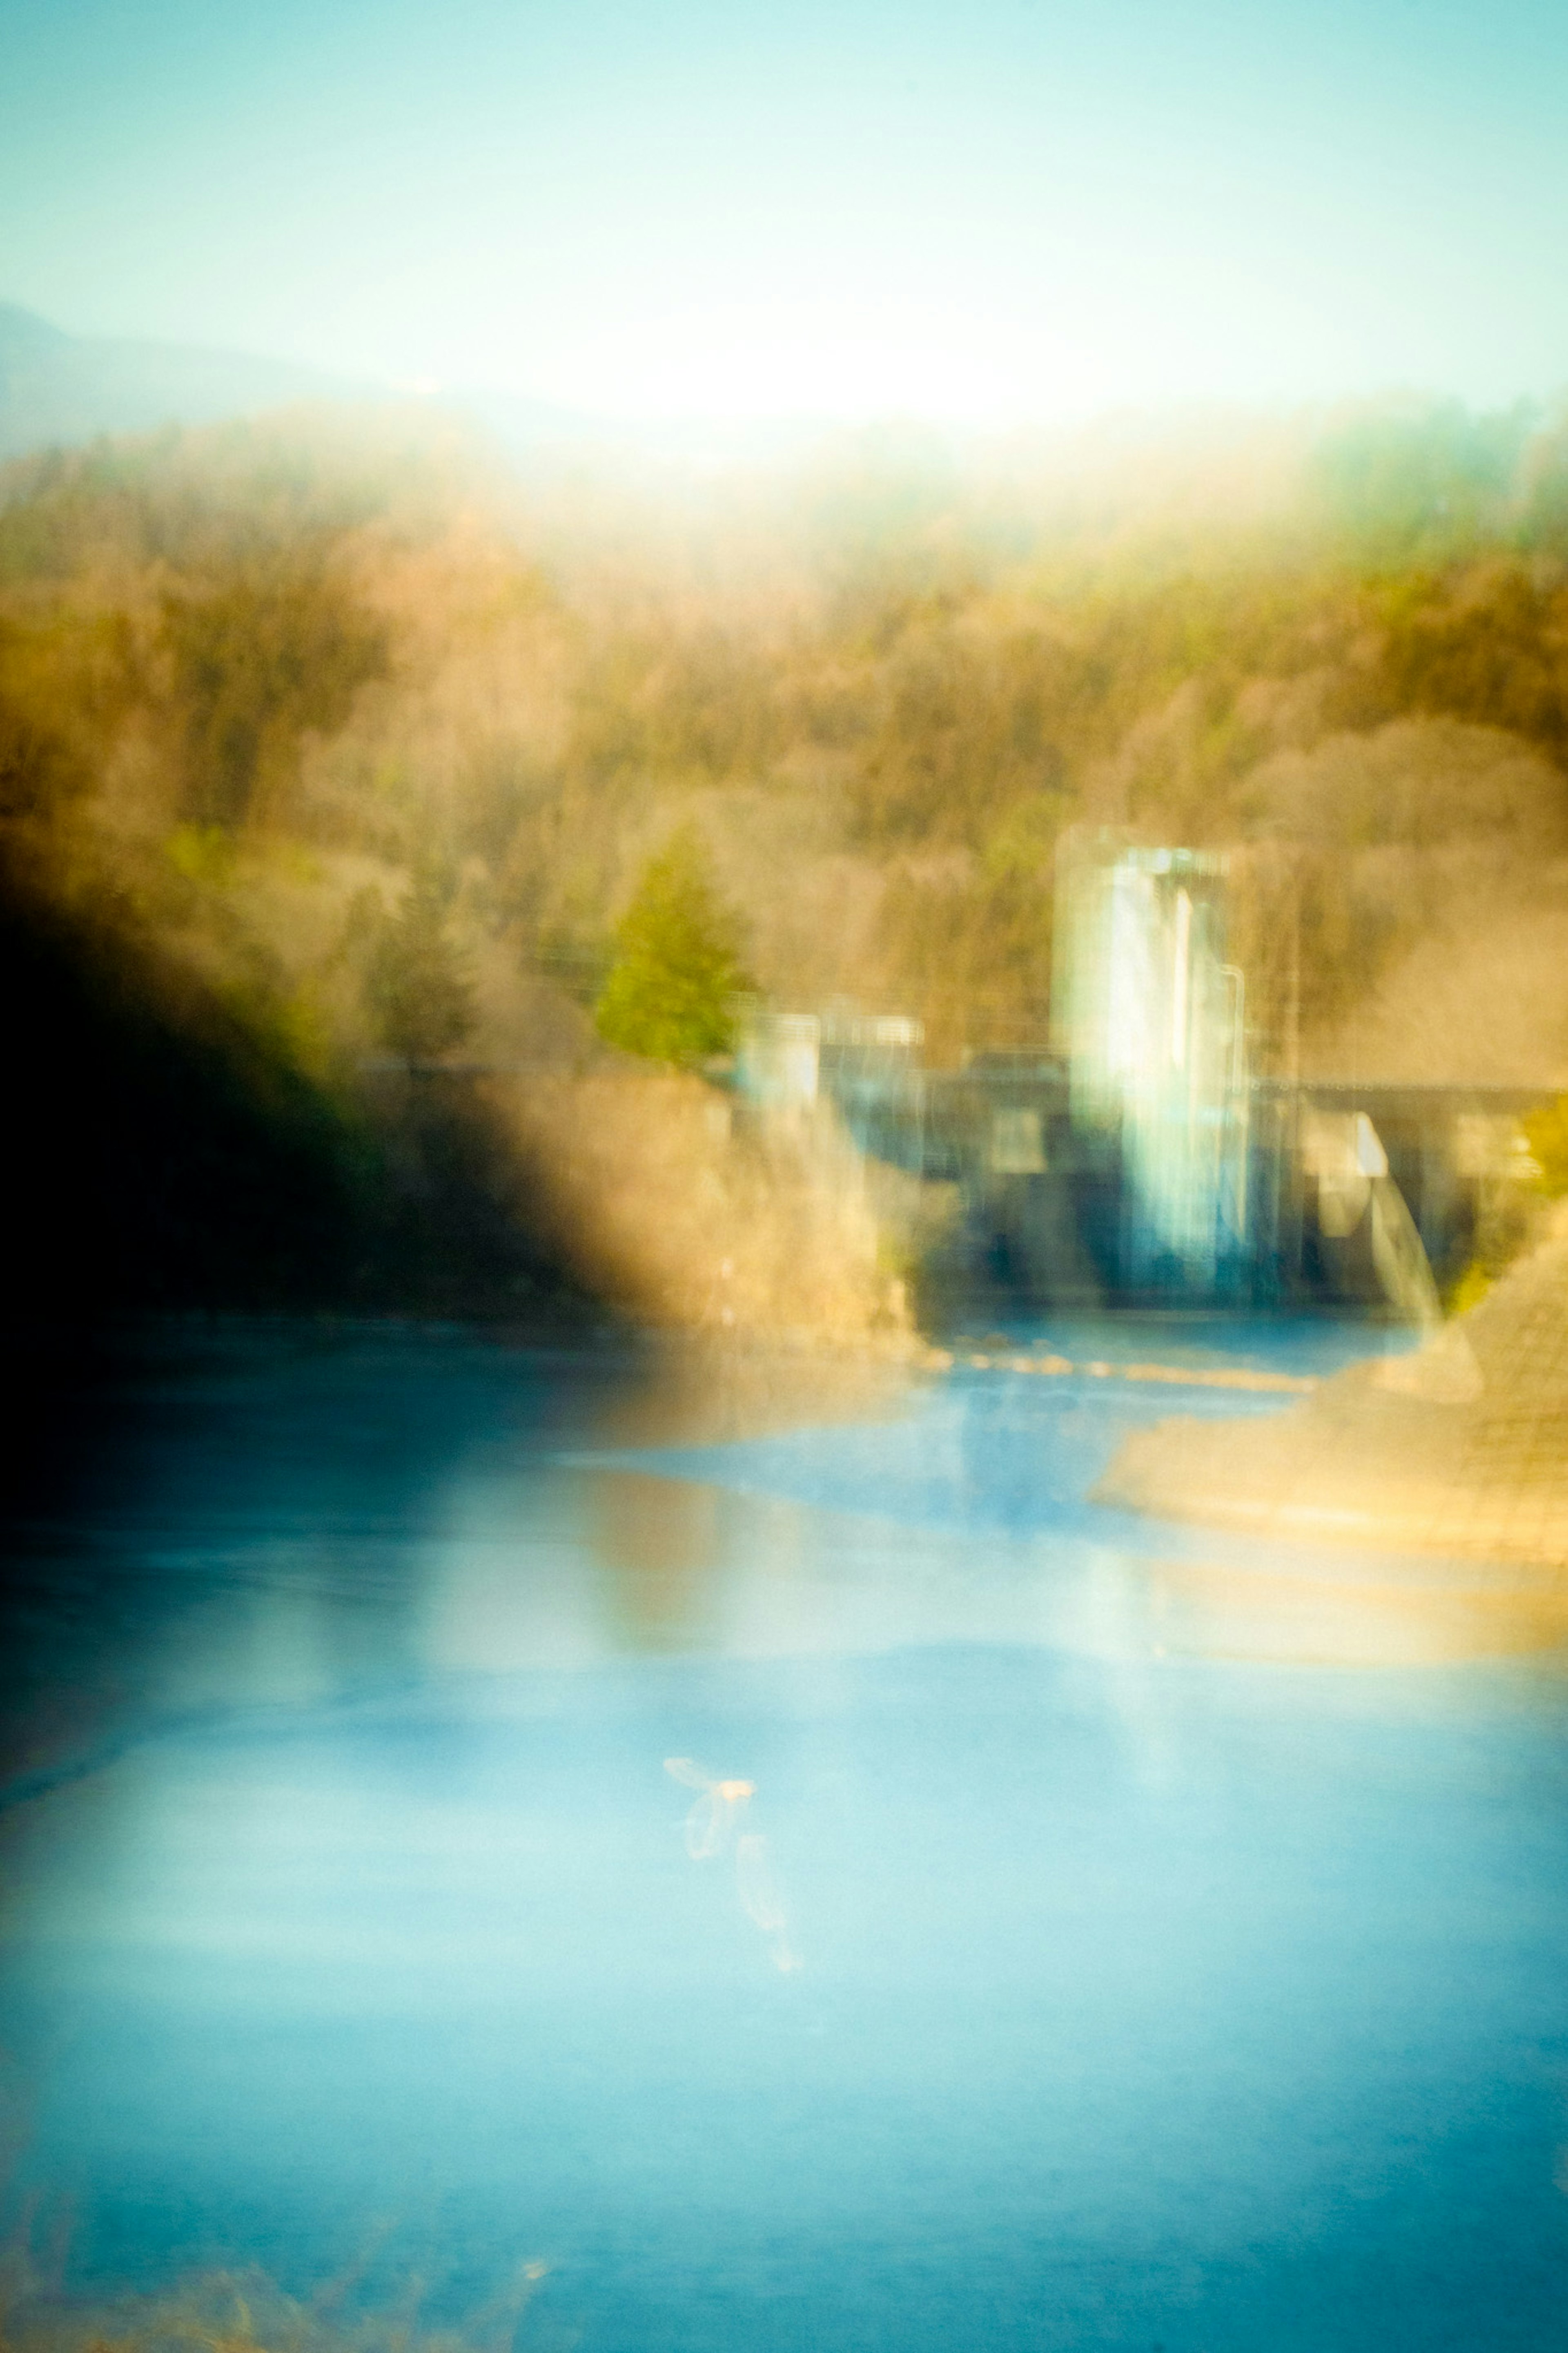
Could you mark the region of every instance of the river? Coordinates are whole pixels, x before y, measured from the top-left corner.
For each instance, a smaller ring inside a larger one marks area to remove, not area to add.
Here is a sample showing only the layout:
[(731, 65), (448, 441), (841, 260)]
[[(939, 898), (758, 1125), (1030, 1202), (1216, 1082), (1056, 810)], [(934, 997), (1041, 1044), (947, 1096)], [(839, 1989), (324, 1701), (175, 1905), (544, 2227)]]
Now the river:
[[(68, 1460), (41, 1461), (11, 1525), (1, 1989), (6, 2084), (25, 2124), (22, 2181), (70, 2206), (76, 2285), (159, 2284), (193, 2266), (258, 2264), (299, 2295), (352, 2265), (366, 2305), (420, 2291), (428, 2318), (461, 2325), (521, 2275), (518, 2353), (1047, 2353), (1091, 2346), (1181, 2353), (1555, 2353), (1568, 2339), (1568, 1685), (1561, 1650), (1426, 1571), (1291, 1554), (1114, 1514), (1087, 1499), (1124, 1432), (1159, 1414), (1277, 1411), (1277, 1394), (1130, 1382), (1124, 1365), (1321, 1372), (1383, 1344), (1365, 1325), (1121, 1320), (981, 1333), (943, 1374), (529, 1346), (457, 1329), (222, 1326), (163, 1339), (121, 1367)], [(1091, 1373), (1013, 1369), (1049, 1353)]]

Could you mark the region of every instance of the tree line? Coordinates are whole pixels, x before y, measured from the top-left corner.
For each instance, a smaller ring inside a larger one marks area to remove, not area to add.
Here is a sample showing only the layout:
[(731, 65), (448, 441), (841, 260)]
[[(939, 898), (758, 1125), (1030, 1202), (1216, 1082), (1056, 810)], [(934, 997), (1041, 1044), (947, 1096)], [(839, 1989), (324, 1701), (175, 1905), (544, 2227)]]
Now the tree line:
[[(737, 992), (799, 1007), (837, 997), (921, 1017), (935, 1060), (1046, 1034), (1055, 844), (1069, 824), (1231, 849), (1260, 1064), (1291, 1048), (1331, 1062), (1360, 1021), (1391, 1053), (1435, 941), (1484, 972), (1490, 941), (1553, 919), (1568, 832), (1568, 440), (1551, 420), (1436, 408), (1337, 420), (1271, 440), (1267, 495), (1194, 474), (1194, 459), (983, 471), (858, 443), (794, 481), (740, 480), (686, 512), (630, 487), (542, 499), (450, 438), (267, 421), (26, 459), (0, 475), (0, 863), (7, 893), (172, 1001), (203, 999), (235, 1037), (340, 1105), (374, 1062), (584, 1057), (605, 1047), (678, 1063), (725, 1051)], [(1515, 1049), (1550, 1060), (1563, 1022), (1550, 1006)]]

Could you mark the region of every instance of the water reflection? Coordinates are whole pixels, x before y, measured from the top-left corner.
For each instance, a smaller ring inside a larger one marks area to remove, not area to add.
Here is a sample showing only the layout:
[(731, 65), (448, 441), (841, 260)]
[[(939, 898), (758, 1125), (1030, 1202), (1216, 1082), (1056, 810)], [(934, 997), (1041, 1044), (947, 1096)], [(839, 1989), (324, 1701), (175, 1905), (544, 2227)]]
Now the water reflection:
[[(267, 2263), (305, 2287), (347, 2259), (370, 2214), (414, 2216), (387, 2263), (428, 2265), (437, 2308), (457, 2312), (546, 2255), (528, 2327), (608, 2353), (882, 2353), (1162, 2343), (1194, 2353), (1379, 2353), (1390, 2342), (1556, 2348), (1568, 2211), (1551, 2177), (1563, 2130), (1552, 2055), (1568, 2040), (1568, 1710), (1547, 1672), (1468, 1665), (1502, 1621), (1561, 1641), (1552, 1598), (1431, 1564), (1419, 1588), (1395, 1566), (1279, 1551), (1117, 1516), (1085, 1497), (1127, 1427), (1173, 1406), (1132, 1383), (960, 1369), (817, 1420), (722, 1411), (645, 1357), (565, 1359), (446, 1335), (385, 1335), (293, 1350), (275, 1338), (158, 1374), (100, 1473), (19, 1531), (29, 1581), (10, 1621), (55, 1709), (28, 1736), (52, 1767), (0, 1823), (11, 1899), (0, 1936), (5, 2031), (34, 2089), (38, 2176), (80, 2187), (84, 2276), (158, 2277), (195, 2248)], [(1112, 1361), (1115, 1333), (1022, 1335), (1075, 1363)], [(1261, 1346), (1267, 1363), (1321, 1366), (1331, 1344), (1320, 1328)], [(1127, 1361), (1170, 1361), (1171, 1335), (1128, 1334)], [(88, 1694), (59, 1709), (77, 1658)], [(1234, 1343), (1192, 1336), (1200, 1364)]]
[(914, 1372), (900, 1361), (814, 1351), (794, 1352), (746, 1343), (668, 1342), (648, 1345), (626, 1361), (624, 1377), (603, 1387), (595, 1400), (591, 1434), (605, 1447), (647, 1448), (732, 1443), (795, 1427), (870, 1423), (899, 1415), (907, 1401)]
[(720, 1493), (710, 1485), (625, 1470), (601, 1472), (588, 1480), (587, 1533), (595, 1558), (610, 1573), (633, 1644), (661, 1647), (680, 1643), (701, 1620), (701, 1588), (721, 1563)]
[[(1173, 1397), (1145, 1386), (960, 1367), (944, 1378), (830, 1365), (816, 1420), (810, 1366), (750, 1351), (548, 1355), (451, 1335), (236, 1333), (124, 1378), (126, 1413), (94, 1461), (10, 1529), (6, 1715), (13, 1782), (118, 1753), (125, 1739), (231, 1707), (298, 1708), (435, 1673), (508, 1674), (645, 1653), (767, 1657), (955, 1640), (1047, 1643), (1100, 1658), (1177, 1652), (1392, 1662), (1557, 1648), (1567, 1631), (1553, 1591), (1432, 1563), (1364, 1564), (1151, 1524), (1087, 1504), (1085, 1494), (1128, 1431), (1171, 1409)], [(1166, 1327), (1129, 1320), (997, 1335), (1037, 1356), (1056, 1343), (1073, 1362), (1114, 1360), (1328, 1369), (1369, 1335), (1326, 1325)], [(1173, 1399), (1185, 1411), (1277, 1410), (1279, 1398), (1199, 1388)]]

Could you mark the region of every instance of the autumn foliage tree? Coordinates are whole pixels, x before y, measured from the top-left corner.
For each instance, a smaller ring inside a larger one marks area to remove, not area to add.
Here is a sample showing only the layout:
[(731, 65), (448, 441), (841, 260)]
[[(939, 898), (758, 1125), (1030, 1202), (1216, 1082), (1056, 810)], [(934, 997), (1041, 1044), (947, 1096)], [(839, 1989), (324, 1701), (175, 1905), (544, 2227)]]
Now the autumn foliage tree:
[(308, 543), (263, 565), (237, 565), (214, 582), (164, 595), (163, 631), (183, 744), (186, 809), (196, 821), (234, 828), (257, 815), (278, 815), (267, 806), (285, 787), (302, 738), (311, 731), (329, 733), (344, 724), (361, 686), (386, 672), (387, 632), (334, 575), (327, 559)]

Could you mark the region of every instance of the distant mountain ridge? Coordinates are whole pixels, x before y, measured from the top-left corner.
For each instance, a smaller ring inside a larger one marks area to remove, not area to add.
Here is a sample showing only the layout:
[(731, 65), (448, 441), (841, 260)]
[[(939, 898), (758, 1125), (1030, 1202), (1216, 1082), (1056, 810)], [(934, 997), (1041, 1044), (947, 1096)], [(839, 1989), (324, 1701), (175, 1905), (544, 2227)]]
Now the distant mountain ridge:
[(108, 435), (146, 433), (165, 426), (206, 426), (302, 402), (390, 404), (415, 398), (475, 424), (516, 459), (550, 460), (559, 453), (642, 453), (683, 469), (799, 449), (821, 437), (822, 424), (804, 419), (740, 427), (696, 419), (639, 427), (500, 388), (443, 386), (436, 393), (413, 395), (384, 383), (345, 378), (295, 364), (226, 350), (145, 340), (75, 336), (23, 306), (0, 301), (0, 460)]
[(14, 456), (50, 445), (80, 442), (102, 434), (143, 432), (164, 426), (210, 423), (303, 400), (384, 397), (383, 387), (356, 384), (295, 364), (232, 352), (140, 340), (75, 336), (16, 304), (0, 303), (0, 456)]

